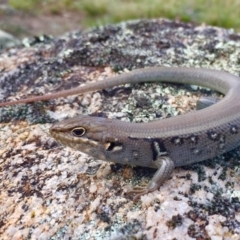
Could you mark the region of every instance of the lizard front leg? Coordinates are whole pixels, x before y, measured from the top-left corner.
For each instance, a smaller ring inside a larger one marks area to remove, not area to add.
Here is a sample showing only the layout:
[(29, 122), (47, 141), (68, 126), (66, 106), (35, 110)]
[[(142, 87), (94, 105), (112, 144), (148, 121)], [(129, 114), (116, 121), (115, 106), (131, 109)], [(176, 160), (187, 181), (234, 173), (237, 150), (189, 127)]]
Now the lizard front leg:
[(165, 157), (161, 156), (162, 157), (158, 157), (155, 163), (157, 168), (158, 168), (157, 172), (156, 172), (151, 180), (147, 186), (143, 187), (135, 187), (131, 190), (128, 193), (128, 194), (137, 193), (134, 197), (133, 199), (134, 201), (138, 199), (140, 196), (156, 190), (162, 185), (165, 180), (167, 180), (173, 171), (175, 165), (173, 161), (169, 157)]

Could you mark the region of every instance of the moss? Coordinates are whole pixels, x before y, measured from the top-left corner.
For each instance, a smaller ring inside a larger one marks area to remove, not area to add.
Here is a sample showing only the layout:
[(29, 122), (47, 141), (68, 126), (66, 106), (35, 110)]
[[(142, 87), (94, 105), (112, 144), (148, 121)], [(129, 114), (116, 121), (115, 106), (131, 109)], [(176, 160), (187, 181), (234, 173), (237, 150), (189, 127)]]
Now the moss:
[(41, 2), (41, 0), (26, 0), (22, 1), (16, 0), (9, 0), (9, 5), (14, 8), (19, 10), (28, 11), (34, 11), (38, 7)]

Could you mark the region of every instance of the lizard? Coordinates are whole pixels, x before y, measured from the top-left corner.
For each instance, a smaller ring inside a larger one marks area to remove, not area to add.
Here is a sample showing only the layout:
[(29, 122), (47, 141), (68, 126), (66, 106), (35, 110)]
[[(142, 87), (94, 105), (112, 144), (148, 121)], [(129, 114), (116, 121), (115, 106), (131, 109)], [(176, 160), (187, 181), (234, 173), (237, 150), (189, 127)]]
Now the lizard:
[(20, 100), (0, 103), (0, 107), (22, 103), (26, 103), (46, 100), (50, 99), (100, 90), (128, 83), (153, 82), (166, 82), (197, 85), (213, 89), (225, 95), (223, 99), (212, 105), (195, 112), (181, 115), (166, 119), (161, 119), (146, 123), (140, 123), (124, 122), (119, 120), (81, 115), (55, 123), (49, 130), (51, 136), (64, 145), (88, 154), (94, 158), (117, 163), (134, 165), (152, 168), (156, 168), (157, 170), (150, 182), (145, 186), (133, 188), (130, 192), (136, 194), (134, 199), (138, 198), (142, 195), (157, 190), (171, 175), (175, 167), (182, 166), (212, 158), (216, 156), (240, 146), (240, 78), (227, 72), (216, 70), (200, 68), (176, 67), (149, 67), (138, 69), (96, 82), (87, 84), (74, 89), (66, 90), (41, 96), (37, 96)]

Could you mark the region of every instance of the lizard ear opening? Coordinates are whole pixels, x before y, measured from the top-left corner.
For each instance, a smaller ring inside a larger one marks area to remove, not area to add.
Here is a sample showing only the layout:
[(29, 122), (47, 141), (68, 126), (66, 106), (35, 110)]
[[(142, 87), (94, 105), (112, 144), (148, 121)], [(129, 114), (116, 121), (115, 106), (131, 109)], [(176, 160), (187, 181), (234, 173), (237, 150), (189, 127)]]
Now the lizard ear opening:
[(73, 128), (71, 131), (72, 135), (76, 137), (81, 137), (82, 136), (86, 133), (86, 129), (82, 127), (75, 127), (77, 128)]
[(116, 142), (109, 142), (105, 144), (105, 150), (108, 151), (114, 152), (119, 151), (123, 149), (123, 147), (122, 143)]

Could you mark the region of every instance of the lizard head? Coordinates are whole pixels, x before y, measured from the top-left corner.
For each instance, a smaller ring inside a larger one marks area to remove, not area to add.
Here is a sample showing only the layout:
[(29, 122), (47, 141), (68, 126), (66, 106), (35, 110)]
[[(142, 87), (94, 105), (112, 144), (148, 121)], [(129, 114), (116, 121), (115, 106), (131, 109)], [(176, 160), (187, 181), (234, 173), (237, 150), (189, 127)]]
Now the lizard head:
[(122, 146), (117, 139), (111, 136), (108, 130), (110, 125), (114, 120), (98, 117), (85, 116), (81, 115), (76, 117), (61, 121), (55, 124), (51, 127), (49, 131), (52, 137), (62, 144), (90, 155), (103, 160), (107, 160), (107, 153), (114, 152), (121, 150)]

